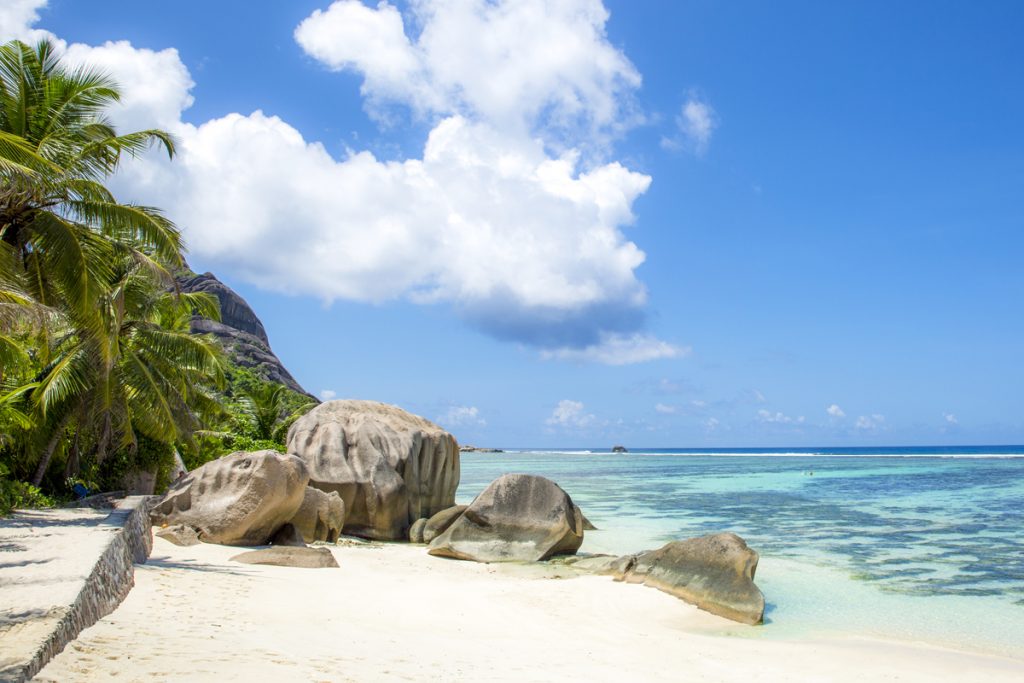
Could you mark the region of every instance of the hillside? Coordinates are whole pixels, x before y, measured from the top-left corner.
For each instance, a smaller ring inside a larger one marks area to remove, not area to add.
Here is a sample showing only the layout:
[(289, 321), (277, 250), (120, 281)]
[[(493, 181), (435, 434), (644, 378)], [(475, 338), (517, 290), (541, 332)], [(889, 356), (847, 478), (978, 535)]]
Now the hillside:
[(189, 272), (176, 278), (179, 286), (184, 292), (205, 292), (216, 295), (220, 303), (221, 322), (199, 317), (192, 318), (191, 331), (197, 334), (212, 333), (221, 343), (227, 352), (232, 363), (241, 367), (251, 369), (266, 380), (285, 385), (289, 389), (313, 397), (296, 380), (272, 350), (264, 326), (254, 311), (241, 296), (211, 273), (196, 274)]

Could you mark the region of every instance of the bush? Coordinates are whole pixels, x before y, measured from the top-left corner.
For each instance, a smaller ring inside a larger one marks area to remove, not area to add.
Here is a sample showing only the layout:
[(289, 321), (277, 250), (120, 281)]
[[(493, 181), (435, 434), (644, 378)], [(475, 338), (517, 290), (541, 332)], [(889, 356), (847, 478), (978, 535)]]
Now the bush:
[(55, 505), (54, 500), (41, 492), (39, 488), (23, 481), (7, 479), (9, 473), (6, 467), (0, 464), (0, 515), (5, 516), (17, 508), (36, 508), (51, 507)]

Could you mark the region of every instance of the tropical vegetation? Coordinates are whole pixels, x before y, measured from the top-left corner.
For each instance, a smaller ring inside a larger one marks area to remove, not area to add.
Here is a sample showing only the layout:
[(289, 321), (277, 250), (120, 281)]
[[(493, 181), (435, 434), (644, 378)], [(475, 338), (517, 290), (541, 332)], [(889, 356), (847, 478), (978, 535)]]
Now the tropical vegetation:
[(173, 158), (176, 144), (169, 133), (157, 129), (118, 134), (107, 113), (121, 99), (117, 83), (98, 69), (65, 65), (53, 43), (44, 40), (33, 47), (16, 40), (0, 46), (0, 514), (17, 505), (43, 504), (68, 495), (75, 483), (86, 489), (118, 488), (127, 473), (138, 470), (168, 471), (177, 451), (194, 464), (218, 455), (246, 439), (280, 443), (280, 426), (301, 401), (230, 366), (215, 339), (190, 333), (190, 320), (197, 315), (219, 320), (218, 300), (210, 294), (180, 292), (173, 275), (185, 267), (181, 232), (156, 208), (118, 201), (104, 184), (124, 160), (156, 147)]

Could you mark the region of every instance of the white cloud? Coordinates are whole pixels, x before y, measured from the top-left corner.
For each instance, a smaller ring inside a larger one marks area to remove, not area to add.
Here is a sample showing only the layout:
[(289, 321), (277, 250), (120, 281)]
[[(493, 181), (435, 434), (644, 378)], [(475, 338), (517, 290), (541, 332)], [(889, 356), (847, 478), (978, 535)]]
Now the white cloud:
[(603, 333), (599, 342), (580, 348), (564, 347), (542, 351), (542, 358), (549, 359), (594, 362), (609, 365), (624, 365), (663, 359), (682, 357), (690, 353), (689, 347), (680, 347), (658, 339), (648, 334), (638, 333), (627, 335), (612, 333)]
[(451, 406), (445, 414), (437, 418), (437, 422), (447, 426), (486, 426), (486, 422), (480, 415), (478, 408), (474, 406)]
[(944, 413), (943, 416), (945, 422), (949, 425), (958, 425), (958, 420), (954, 414)]
[(328, 401), (333, 400), (337, 395), (337, 391), (330, 389), (324, 389), (319, 392), (319, 397), (324, 401)]
[(685, 149), (691, 151), (699, 156), (704, 154), (708, 149), (714, 130), (718, 124), (714, 109), (696, 95), (692, 93), (682, 107), (675, 120), (678, 131), (674, 136), (662, 138), (662, 146), (671, 149)]
[(717, 431), (720, 426), (720, 421), (714, 417), (710, 417), (702, 421), (706, 431), (710, 433)]
[[(183, 230), (192, 256), (204, 266), (263, 288), (291, 294), (369, 302), (449, 303), (467, 322), (498, 338), (518, 341), (547, 351), (546, 357), (614, 364), (678, 357), (687, 351), (642, 332), (647, 291), (635, 274), (646, 255), (622, 232), (634, 219), (632, 206), (652, 180), (616, 162), (589, 163), (559, 121), (588, 138), (627, 124), (639, 76), (624, 55), (608, 42), (603, 29), (608, 14), (598, 0), (567, 2), (419, 2), (411, 9), (420, 32), (410, 39), (396, 9), (385, 2), (372, 9), (357, 2), (339, 2), (305, 20), (295, 34), (306, 51), (335, 69), (357, 69), (365, 78), (363, 90), (372, 106), (392, 101), (438, 117), (419, 157), (389, 162), (355, 149), (339, 160), (280, 118), (260, 112), (234, 113), (196, 125), (183, 122), (181, 113), (192, 104), (192, 78), (174, 48), (157, 51), (135, 48), (129, 42), (67, 46), (69, 60), (103, 66), (122, 84), (126, 98), (111, 115), (122, 130), (162, 126), (179, 138), (179, 155), (172, 163), (155, 153), (125, 165), (111, 186), (122, 200), (161, 206)], [(12, 21), (31, 23), (33, 13), (22, 9)]]
[(172, 47), (158, 51), (133, 47), (129, 41), (105, 42), (101, 47), (74, 43), (66, 47), (65, 57), (71, 64), (86, 65), (111, 73), (121, 88), (122, 96), (113, 116), (120, 130), (131, 131), (152, 128), (174, 130), (181, 127), (181, 113), (194, 103), (189, 90), (195, 85), (177, 50)]
[(559, 402), (546, 422), (548, 426), (572, 429), (581, 429), (593, 425), (596, 419), (594, 415), (585, 412), (585, 407), (582, 402), (565, 399)]
[(773, 412), (763, 409), (757, 411), (757, 418), (759, 422), (779, 424), (802, 424), (806, 421), (804, 416), (793, 417), (786, 415), (781, 412)]
[(707, 407), (707, 402), (703, 400), (695, 399), (691, 400), (691, 404), (694, 408), (699, 409), (703, 409)]
[(845, 412), (836, 404), (832, 404), (825, 410), (830, 417), (839, 419), (845, 417)]
[(855, 427), (860, 430), (870, 432), (882, 430), (886, 428), (886, 420), (883, 414), (873, 414), (869, 416), (859, 416), (855, 423)]
[[(297, 27), (294, 37), (307, 53), (334, 70), (351, 70), (363, 75), (362, 93), (371, 112), (379, 114), (384, 104), (406, 104), (419, 113), (447, 116), (455, 112), (523, 133), (541, 127), (584, 141), (599, 131), (624, 127), (634, 119), (631, 93), (640, 86), (641, 77), (625, 55), (608, 42), (604, 27), (609, 15), (600, 0), (557, 1), (543, 0), (421, 0), (411, 4), (407, 23), (395, 6), (383, 1), (373, 9), (356, 0), (339, 0), (324, 11), (316, 11)], [(420, 31), (413, 35), (405, 25)]]
[(655, 406), (655, 411), (659, 413), (669, 415), (678, 413), (678, 408), (675, 406), (658, 403)]
[(31, 28), (39, 18), (39, 10), (47, 5), (47, 0), (4, 0), (0, 5), (0, 43), (5, 43), (13, 39), (18, 39), (30, 43), (49, 35), (47, 32)]

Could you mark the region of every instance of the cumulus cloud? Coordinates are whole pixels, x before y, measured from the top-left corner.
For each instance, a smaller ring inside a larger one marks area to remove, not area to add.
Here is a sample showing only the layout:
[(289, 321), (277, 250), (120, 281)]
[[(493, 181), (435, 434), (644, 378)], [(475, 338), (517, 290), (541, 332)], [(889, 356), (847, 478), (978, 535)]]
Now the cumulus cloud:
[[(604, 27), (610, 15), (599, 0), (560, 1), (542, 0), (421, 0), (411, 4), (407, 23), (396, 7), (383, 1), (373, 9), (356, 0), (339, 0), (324, 11), (317, 10), (297, 27), (294, 37), (306, 52), (333, 70), (350, 70), (363, 75), (362, 93), (371, 114), (379, 114), (387, 104), (405, 104), (420, 114), (449, 115), (457, 112), (519, 133), (541, 129), (582, 142), (603, 131), (622, 128), (635, 118), (631, 93), (642, 83), (640, 74), (622, 52), (609, 43)], [(419, 26), (418, 34), (408, 30)]]
[(565, 399), (560, 401), (554, 409), (550, 417), (546, 419), (546, 424), (553, 427), (573, 429), (582, 429), (593, 425), (596, 420), (594, 415), (585, 412), (585, 407), (582, 402)]
[(18, 39), (28, 42), (33, 42), (49, 35), (50, 33), (31, 28), (39, 18), (39, 10), (47, 5), (47, 0), (4, 0), (0, 5), (0, 41), (6, 42), (12, 39)]
[(702, 423), (708, 433), (711, 433), (717, 431), (721, 425), (720, 421), (714, 417), (709, 417), (702, 421)]
[(869, 432), (879, 431), (886, 428), (886, 420), (883, 414), (873, 414), (868, 416), (859, 416), (855, 423), (855, 427), (859, 430)]
[(655, 406), (655, 410), (657, 413), (669, 415), (678, 413), (678, 409), (676, 406), (657, 403)]
[(324, 389), (319, 392), (319, 397), (324, 401), (328, 401), (333, 400), (337, 395), (337, 391), (330, 389)]
[(830, 417), (839, 419), (845, 417), (845, 412), (836, 404), (832, 404), (825, 410)]
[[(310, 55), (332, 68), (360, 72), (368, 108), (397, 104), (434, 118), (420, 157), (386, 162), (367, 151), (351, 150), (339, 160), (278, 117), (262, 112), (234, 113), (196, 125), (182, 121), (182, 112), (192, 104), (192, 78), (175, 49), (141, 50), (124, 41), (95, 46), (69, 45), (66, 53), (73, 62), (96, 64), (110, 71), (125, 89), (125, 100), (112, 117), (125, 130), (160, 126), (178, 136), (179, 156), (171, 163), (155, 153), (125, 166), (111, 185), (121, 199), (163, 207), (184, 231), (191, 253), (206, 266), (259, 287), (289, 294), (380, 303), (394, 300), (450, 304), (465, 321), (488, 334), (539, 348), (548, 358), (614, 364), (683, 356), (687, 350), (643, 332), (647, 291), (635, 272), (646, 256), (622, 231), (634, 221), (633, 202), (646, 191), (652, 179), (615, 161), (593, 163), (568, 131), (583, 131), (588, 140), (627, 124), (639, 76), (626, 57), (608, 41), (603, 28), (608, 15), (600, 1), (546, 2), (421, 1), (412, 4), (410, 25), (420, 30), (414, 35), (397, 9), (385, 2), (373, 8), (347, 0), (309, 16), (296, 30), (296, 39)], [(0, 16), (27, 31), (41, 2), (21, 2)]]
[(802, 424), (806, 421), (804, 416), (792, 417), (780, 412), (773, 412), (763, 409), (757, 411), (757, 420), (762, 423), (785, 424)]
[(708, 149), (714, 130), (718, 124), (715, 112), (711, 105), (704, 101), (692, 92), (688, 99), (681, 107), (680, 111), (675, 120), (677, 130), (674, 135), (662, 138), (662, 146), (671, 149), (685, 149), (699, 156), (703, 155)]
[(665, 342), (647, 334), (637, 333), (626, 335), (611, 333), (602, 333), (598, 341), (581, 348), (564, 347), (541, 351), (542, 358), (602, 363), (609, 365), (625, 365), (661, 359), (677, 358), (688, 354), (690, 349)]
[(958, 420), (954, 414), (944, 413), (943, 418), (947, 425), (958, 425)]
[(443, 425), (452, 427), (459, 426), (486, 426), (486, 421), (480, 415), (479, 409), (474, 406), (451, 406), (447, 412), (437, 418), (437, 422)]

